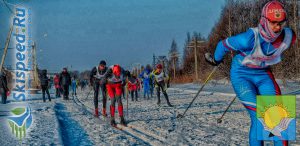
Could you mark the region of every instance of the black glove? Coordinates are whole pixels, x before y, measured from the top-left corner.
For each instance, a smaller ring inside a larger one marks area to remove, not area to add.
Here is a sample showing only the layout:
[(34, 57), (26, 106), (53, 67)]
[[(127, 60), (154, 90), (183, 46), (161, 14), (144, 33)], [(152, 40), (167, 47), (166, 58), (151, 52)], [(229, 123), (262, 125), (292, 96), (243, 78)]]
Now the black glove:
[(171, 87), (170, 86), (169, 82), (168, 84), (167, 82), (167, 88)]
[(216, 61), (212, 55), (211, 53), (205, 53), (205, 58), (206, 62), (207, 62), (212, 65), (214, 66), (218, 66), (221, 62), (222, 64), (222, 61)]

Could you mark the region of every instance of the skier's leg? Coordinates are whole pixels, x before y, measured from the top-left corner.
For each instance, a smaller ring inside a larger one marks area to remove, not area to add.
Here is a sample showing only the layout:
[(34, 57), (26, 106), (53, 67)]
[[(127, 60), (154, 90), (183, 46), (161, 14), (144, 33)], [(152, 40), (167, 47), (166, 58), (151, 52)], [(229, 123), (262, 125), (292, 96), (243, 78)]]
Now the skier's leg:
[(101, 86), (102, 98), (102, 108), (103, 106), (102, 113), (105, 117), (106, 115), (106, 104), (107, 100), (106, 87), (105, 88), (106, 84), (102, 84)]
[(120, 119), (120, 124), (125, 125), (126, 125), (126, 123), (124, 117), (123, 110), (122, 97), (121, 99), (122, 93), (123, 92), (122, 85), (120, 84), (116, 84), (115, 92), (116, 94), (116, 99), (118, 103), (118, 108), (119, 116), (121, 120)]
[(133, 92), (134, 91), (129, 91), (131, 97), (131, 101), (134, 101)]
[(65, 85), (62, 86), (62, 91), (64, 99), (66, 100), (67, 98), (67, 90), (66, 92), (67, 89)]
[(95, 110), (94, 108), (95, 112), (95, 116), (99, 116), (98, 110), (99, 112), (98, 107), (98, 102), (99, 88), (99, 83), (97, 82), (95, 82), (93, 87), (94, 91), (94, 104)]
[(144, 85), (144, 92), (143, 90), (144, 100), (146, 97), (146, 89)]
[(160, 104), (160, 86), (158, 84), (156, 88), (158, 101), (157, 104)]
[(170, 102), (168, 96), (167, 92), (165, 91), (167, 90), (164, 82), (161, 84), (161, 88), (164, 96), (167, 102), (168, 106), (173, 107)]
[(153, 85), (150, 85), (151, 99), (153, 97), (154, 87)]
[[(259, 93), (261, 95), (281, 95), (281, 91), (271, 71), (269, 70), (268, 70), (266, 75), (264, 76), (260, 76), (260, 77), (257, 81)], [(274, 141), (274, 146), (286, 146), (288, 145), (288, 141)]]
[(147, 96), (147, 99), (149, 99), (149, 86), (148, 82), (145, 82), (144, 85), (144, 96), (148, 95)]
[(261, 146), (263, 145), (263, 141), (258, 141), (257, 138), (256, 126), (257, 122), (256, 113), (256, 97), (257, 93), (255, 85), (250, 81), (244, 77), (240, 77), (236, 74), (231, 74), (231, 81), (235, 92), (244, 106), (245, 106), (249, 114), (251, 121), (251, 123), (249, 135), (249, 142), (250, 146)]
[(46, 87), (46, 91), (48, 98), (49, 101), (51, 101), (50, 95), (48, 87)]
[(115, 107), (116, 99), (117, 98), (113, 97), (109, 99), (111, 99), (110, 111), (111, 117), (110, 121), (111, 119), (110, 123), (112, 126), (116, 126), (115, 117)]
[(4, 96), (2, 89), (0, 89), (1, 91), (1, 100), (2, 104), (5, 104), (4, 100), (5, 101), (3, 94)]
[(61, 97), (61, 88), (57, 88), (58, 95), (57, 93), (58, 97)]
[(42, 86), (42, 90), (43, 102), (46, 102), (45, 95), (45, 89), (46, 91), (45, 86)]
[(65, 85), (66, 91), (66, 99), (69, 99), (69, 86), (67, 85)]
[(114, 115), (115, 117), (115, 104), (116, 100), (115, 95), (115, 85), (113, 84), (106, 84), (107, 91), (109, 96), (111, 100), (110, 109), (111, 119), (110, 123), (112, 126), (116, 126), (115, 120)]
[(6, 97), (7, 99), (6, 95), (6, 91), (2, 88), (0, 88), (0, 92), (2, 97), (2, 104), (6, 104)]
[(138, 91), (136, 89), (135, 92), (136, 101), (138, 101)]
[(55, 97), (57, 98), (58, 97), (57, 88), (55, 88)]

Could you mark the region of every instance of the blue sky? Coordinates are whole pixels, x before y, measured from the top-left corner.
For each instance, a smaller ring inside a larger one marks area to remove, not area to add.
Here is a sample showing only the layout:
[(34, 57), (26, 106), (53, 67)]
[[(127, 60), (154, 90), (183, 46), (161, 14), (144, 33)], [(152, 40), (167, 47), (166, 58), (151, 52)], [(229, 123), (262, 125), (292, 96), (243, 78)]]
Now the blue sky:
[[(187, 32), (197, 31), (207, 37), (211, 29), (220, 17), (221, 8), (224, 6), (225, 0), (157, 0), (76, 0), (23, 0), (22, 4), (32, 9), (32, 31), (34, 39), (37, 40), (38, 50), (38, 61), (40, 68), (45, 68), (55, 71), (59, 70), (63, 67), (72, 65), (72, 69), (81, 70), (90, 69), (98, 64), (101, 59), (106, 59), (108, 64), (120, 64), (125, 67), (129, 67), (134, 63), (139, 63), (143, 64), (152, 63), (152, 55), (167, 55), (172, 39), (175, 39), (178, 44), (178, 48), (181, 53)], [(0, 1), (0, 42), (1, 48), (3, 48), (8, 30), (10, 18), (10, 14), (6, 7)], [(12, 0), (8, 2), (15, 4), (22, 1)], [(43, 37), (45, 33), (48, 37)]]

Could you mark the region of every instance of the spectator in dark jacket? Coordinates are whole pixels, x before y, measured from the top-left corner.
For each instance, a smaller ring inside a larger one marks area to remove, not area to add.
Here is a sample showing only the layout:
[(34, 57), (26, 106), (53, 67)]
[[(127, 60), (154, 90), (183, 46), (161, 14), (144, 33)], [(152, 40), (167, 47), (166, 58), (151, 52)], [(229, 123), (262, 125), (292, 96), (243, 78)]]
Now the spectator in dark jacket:
[(7, 79), (5, 74), (4, 73), (0, 73), (0, 93), (2, 97), (2, 104), (6, 104), (7, 96), (9, 94), (9, 90), (7, 84)]
[(40, 77), (40, 81), (42, 89), (43, 99), (44, 103), (46, 101), (45, 96), (45, 92), (47, 93), (49, 101), (51, 101), (50, 94), (48, 88), (49, 82), (49, 78), (47, 76), (47, 70), (43, 70), (41, 75)]
[(69, 97), (69, 87), (71, 83), (71, 77), (67, 70), (67, 68), (63, 68), (63, 70), (61, 74), (60, 75), (60, 86), (62, 87), (63, 91), (63, 97), (64, 95), (63, 99), (65, 100), (68, 100), (69, 99), (68, 95)]

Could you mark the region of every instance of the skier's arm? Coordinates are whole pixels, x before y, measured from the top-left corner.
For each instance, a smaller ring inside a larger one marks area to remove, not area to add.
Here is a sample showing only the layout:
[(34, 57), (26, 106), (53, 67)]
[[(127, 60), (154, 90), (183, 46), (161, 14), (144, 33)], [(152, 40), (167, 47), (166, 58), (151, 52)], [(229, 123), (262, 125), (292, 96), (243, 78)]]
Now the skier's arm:
[(110, 68), (109, 67), (106, 73), (105, 72), (104, 78), (106, 79), (110, 77), (112, 73), (112, 69)]
[(145, 79), (144, 78), (143, 74), (144, 76), (144, 71), (143, 71), (139, 74), (139, 78)]
[(89, 77), (90, 85), (93, 85), (93, 82), (94, 76), (96, 73), (97, 72), (96, 67), (93, 67), (93, 68), (90, 73), (90, 79)]
[(255, 38), (254, 33), (252, 29), (249, 29), (249, 30), (243, 33), (228, 38), (219, 42), (217, 46), (214, 54), (214, 58), (217, 63), (222, 62), (223, 59), (226, 53), (227, 54), (229, 51), (233, 51), (244, 52), (252, 49), (254, 45)]

